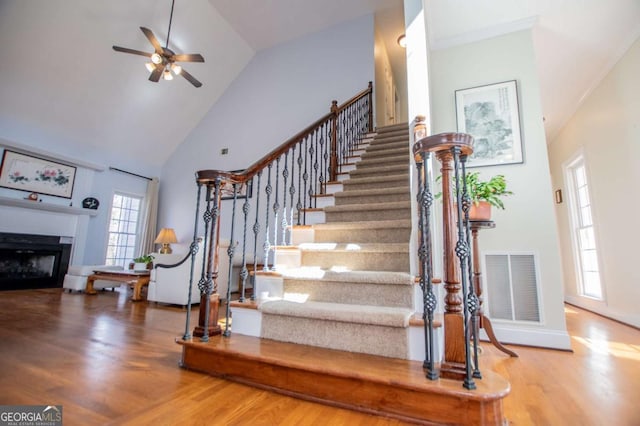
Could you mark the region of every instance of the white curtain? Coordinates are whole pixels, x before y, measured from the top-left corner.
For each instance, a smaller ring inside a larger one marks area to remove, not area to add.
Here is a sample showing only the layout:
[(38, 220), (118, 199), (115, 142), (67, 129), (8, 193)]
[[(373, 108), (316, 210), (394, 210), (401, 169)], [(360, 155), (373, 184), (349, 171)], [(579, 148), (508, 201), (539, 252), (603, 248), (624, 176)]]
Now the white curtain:
[(145, 198), (144, 216), (142, 220), (141, 241), (139, 247), (139, 255), (149, 254), (155, 251), (155, 246), (154, 242), (156, 238), (157, 224), (158, 201), (159, 187), (159, 179), (155, 177), (148, 182)]

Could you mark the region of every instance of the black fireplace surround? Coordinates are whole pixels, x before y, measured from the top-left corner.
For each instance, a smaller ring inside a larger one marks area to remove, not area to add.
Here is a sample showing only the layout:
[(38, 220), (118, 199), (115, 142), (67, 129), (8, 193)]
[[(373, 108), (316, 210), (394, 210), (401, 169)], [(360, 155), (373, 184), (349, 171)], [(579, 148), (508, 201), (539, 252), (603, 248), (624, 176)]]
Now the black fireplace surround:
[(68, 243), (69, 237), (8, 233), (0, 233), (0, 290), (34, 289), (62, 287), (63, 280), (69, 265), (72, 244)]

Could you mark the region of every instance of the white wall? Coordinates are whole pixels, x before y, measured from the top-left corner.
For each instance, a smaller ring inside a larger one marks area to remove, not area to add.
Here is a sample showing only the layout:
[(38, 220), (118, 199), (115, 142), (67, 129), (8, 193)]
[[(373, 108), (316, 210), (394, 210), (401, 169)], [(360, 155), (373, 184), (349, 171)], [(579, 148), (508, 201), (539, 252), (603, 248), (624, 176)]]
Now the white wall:
[(550, 146), (549, 152), (554, 188), (562, 190), (566, 194), (568, 184), (564, 180), (562, 165), (581, 149), (585, 157), (591, 193), (591, 202), (601, 266), (601, 274), (605, 300), (598, 301), (578, 295), (569, 218), (570, 214), (567, 195), (564, 203), (556, 205), (562, 254), (565, 263), (564, 274), (566, 300), (573, 303), (640, 328), (640, 316), (637, 303), (640, 298), (640, 273), (637, 267), (637, 242), (640, 238), (637, 223), (640, 200), (637, 195), (640, 178), (640, 168), (637, 164), (640, 154), (640, 40), (636, 40), (628, 51), (599, 85), (587, 98)]
[(374, 94), (375, 98), (374, 121), (374, 127), (380, 127), (398, 122), (395, 113), (395, 80), (393, 75), (388, 53), (381, 35), (376, 30), (375, 35), (374, 53), (375, 73)]
[(483, 232), (480, 239), (481, 251), (534, 252), (539, 260), (542, 318), (543, 324), (504, 323), (493, 321), (498, 338), (507, 342), (564, 348), (569, 348), (570, 343), (567, 335), (563, 308), (562, 275), (552, 198), (552, 190), (543, 125), (531, 32), (523, 31), (499, 37), (431, 52), (431, 109), (434, 134), (456, 130), (454, 90), (517, 79), (523, 142), (524, 164), (478, 168), (482, 176), (488, 177), (497, 174), (505, 174), (509, 187), (515, 194), (505, 200), (506, 211), (494, 210), (493, 218), (498, 226), (493, 230)]
[[(163, 168), (161, 179), (161, 204), (159, 210), (159, 227), (174, 227), (180, 242), (190, 242), (193, 231), (196, 191), (194, 175), (197, 170), (206, 169), (233, 170), (246, 168), (274, 148), (328, 112), (333, 99), (343, 102), (367, 87), (368, 82), (374, 80), (374, 32), (372, 16), (366, 16), (257, 53), (252, 60), (188, 137), (176, 150)], [(229, 154), (221, 157), (220, 150), (225, 147), (229, 149)]]

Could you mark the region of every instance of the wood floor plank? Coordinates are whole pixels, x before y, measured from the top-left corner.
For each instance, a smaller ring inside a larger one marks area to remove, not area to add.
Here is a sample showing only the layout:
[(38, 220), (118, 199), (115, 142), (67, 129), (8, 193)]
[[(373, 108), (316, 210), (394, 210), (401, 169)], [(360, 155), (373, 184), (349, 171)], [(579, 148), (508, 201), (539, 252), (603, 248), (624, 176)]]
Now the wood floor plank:
[[(400, 421), (335, 408), (300, 400), (185, 370), (178, 367), (181, 349), (173, 340), (183, 334), (185, 313), (183, 309), (143, 303), (132, 304), (124, 291), (102, 292), (95, 296), (64, 293), (58, 289), (0, 292), (0, 404), (63, 404), (64, 425), (143, 424), (204, 425), (403, 425)], [(499, 373), (510, 382), (512, 391), (504, 401), (505, 415), (513, 425), (640, 425), (640, 411), (635, 398), (640, 392), (640, 331), (567, 305), (566, 311), (567, 325), (572, 338), (573, 353), (524, 347), (512, 347), (520, 358), (510, 358), (486, 342), (482, 343), (481, 367)]]

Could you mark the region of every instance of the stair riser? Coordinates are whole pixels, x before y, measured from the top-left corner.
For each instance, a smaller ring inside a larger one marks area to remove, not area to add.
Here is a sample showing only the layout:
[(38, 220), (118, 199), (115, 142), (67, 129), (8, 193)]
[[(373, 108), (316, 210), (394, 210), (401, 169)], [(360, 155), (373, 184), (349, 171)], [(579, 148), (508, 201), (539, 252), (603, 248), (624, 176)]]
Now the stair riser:
[(344, 267), (350, 270), (382, 271), (401, 272), (409, 272), (409, 252), (392, 253), (343, 251), (310, 251), (304, 250), (302, 254), (301, 262), (303, 266), (316, 266), (327, 269), (334, 267)]
[[(334, 205), (338, 206), (339, 205), (364, 204), (384, 202), (410, 201), (410, 195), (408, 191), (401, 190), (392, 194), (382, 195), (367, 195), (344, 197), (346, 196), (336, 197)], [(348, 195), (348, 192), (344, 193)]]
[(392, 307), (400, 307), (413, 309), (413, 286), (389, 284), (371, 284), (340, 282), (298, 280), (284, 279), (284, 292), (309, 295), (307, 300), (334, 303), (341, 303), (361, 305), (370, 305)]
[(378, 210), (366, 210), (363, 204), (363, 210), (359, 211), (340, 211), (336, 212), (332, 211), (325, 211), (326, 223), (341, 222), (355, 222), (381, 220), (411, 219), (411, 212), (409, 208), (390, 209)]
[(409, 242), (410, 236), (410, 228), (383, 228), (381, 229), (340, 229), (333, 230), (317, 229), (314, 233), (314, 241), (320, 243), (332, 242), (339, 243), (405, 243)]
[(408, 338), (406, 329), (400, 329), (392, 327), (358, 324), (274, 315), (263, 315), (262, 324), (262, 337), (275, 340), (354, 352), (365, 353), (396, 358), (408, 358), (407, 347)]

